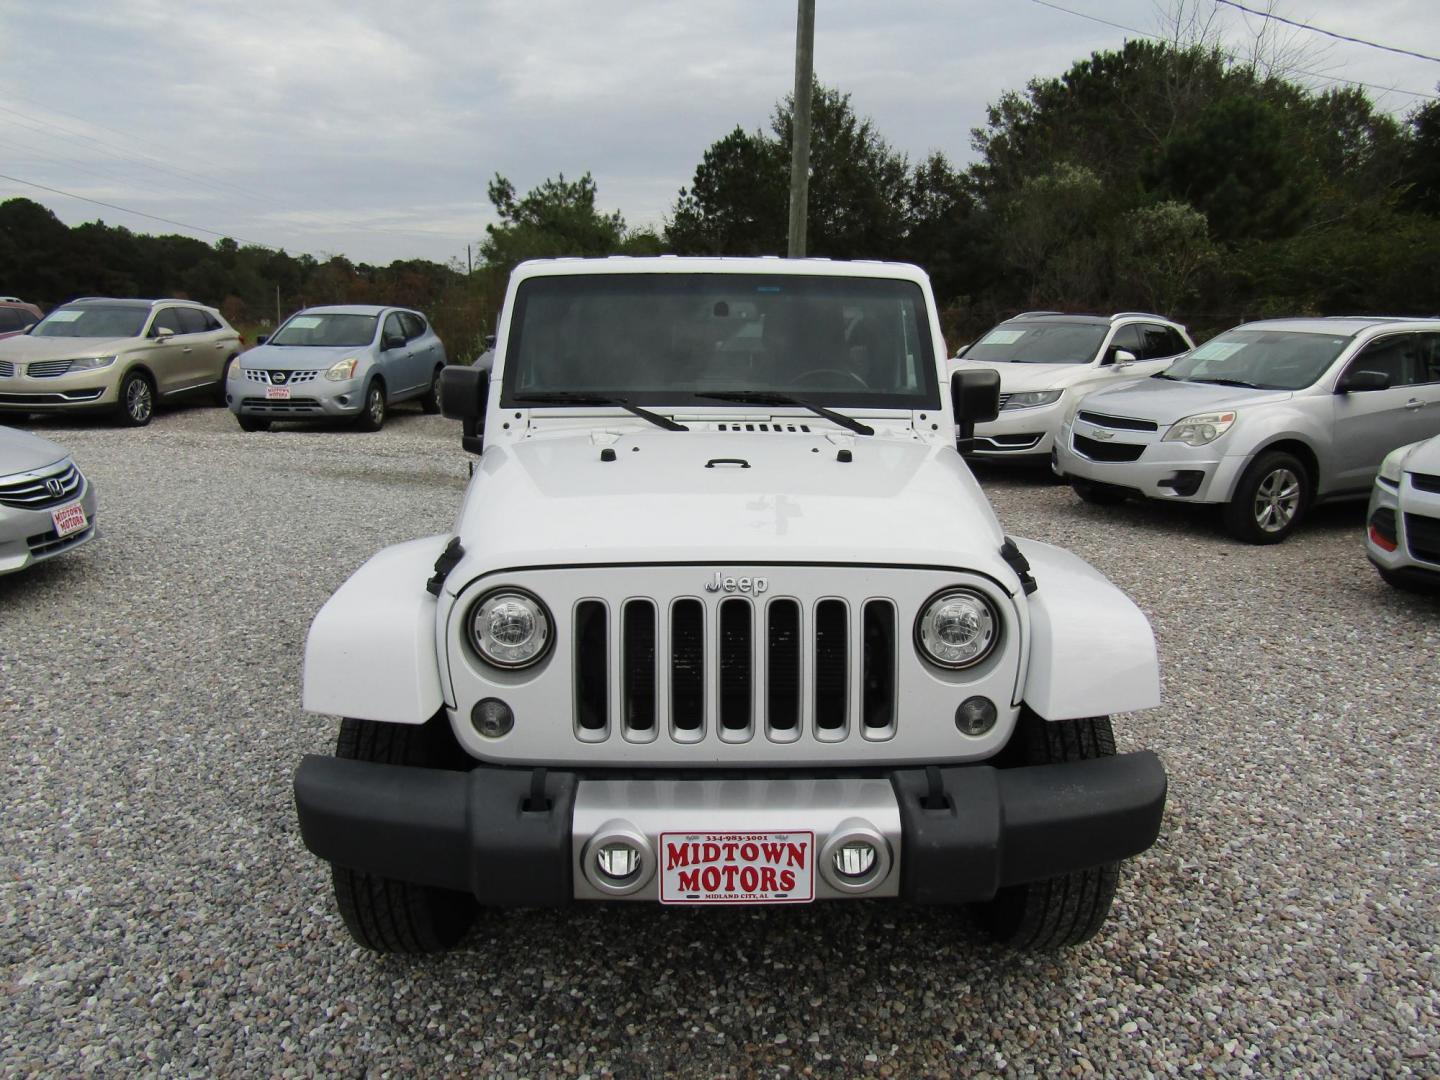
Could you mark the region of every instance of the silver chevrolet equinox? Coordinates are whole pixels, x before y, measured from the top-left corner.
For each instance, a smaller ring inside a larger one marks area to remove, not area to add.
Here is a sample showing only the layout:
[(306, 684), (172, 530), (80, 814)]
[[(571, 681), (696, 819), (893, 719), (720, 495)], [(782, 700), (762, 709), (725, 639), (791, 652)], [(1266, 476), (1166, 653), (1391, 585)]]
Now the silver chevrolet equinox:
[(1106, 504), (1132, 495), (1181, 502), (1222, 504), (1225, 527), (1237, 539), (1261, 545), (1284, 540), (1316, 501), (1367, 497), (1381, 460), (1395, 447), (1440, 434), (1440, 319), (1349, 317), (1275, 320), (1241, 325), (1196, 348), (1162, 373), (1092, 393), (1080, 401), (1063, 424), (1051, 464), (1084, 500)]

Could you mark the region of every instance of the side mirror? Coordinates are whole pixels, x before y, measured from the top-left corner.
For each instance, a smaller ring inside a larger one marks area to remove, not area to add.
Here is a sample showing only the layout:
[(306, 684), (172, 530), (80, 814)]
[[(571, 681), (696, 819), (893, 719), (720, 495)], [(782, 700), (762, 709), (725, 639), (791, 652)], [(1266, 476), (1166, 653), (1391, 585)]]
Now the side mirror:
[(36, 324), (37, 323), (31, 322), (22, 327), (21, 332), (23, 334), (29, 334)]
[(489, 371), (458, 365), (443, 367), (440, 377), (440, 401), (442, 414), (449, 419), (459, 419), (462, 423), (462, 446), (466, 451), (477, 454), (482, 453), (485, 417), (490, 379)]
[(257, 335), (256, 342), (257, 346), (266, 344), (269, 339), (269, 335), (262, 335)]
[(962, 454), (969, 450), (973, 441), (975, 424), (996, 420), (999, 412), (1000, 374), (992, 368), (955, 371), (951, 379), (951, 397), (953, 413), (958, 426), (957, 447)]
[(385, 351), (401, 347), (405, 344), (405, 338), (401, 335), (390, 333), (385, 333), (382, 338), (382, 350)]
[(1133, 352), (1123, 349), (1116, 349), (1113, 354), (1113, 361), (1116, 368), (1122, 368), (1136, 361), (1137, 357)]
[(1354, 392), (1364, 392), (1390, 389), (1390, 376), (1384, 372), (1369, 370), (1355, 370), (1348, 373), (1341, 381), (1337, 388), (1337, 393), (1346, 394)]
[(162, 341), (174, 336), (176, 331), (168, 327), (160, 326), (154, 329), (154, 335), (156, 339)]

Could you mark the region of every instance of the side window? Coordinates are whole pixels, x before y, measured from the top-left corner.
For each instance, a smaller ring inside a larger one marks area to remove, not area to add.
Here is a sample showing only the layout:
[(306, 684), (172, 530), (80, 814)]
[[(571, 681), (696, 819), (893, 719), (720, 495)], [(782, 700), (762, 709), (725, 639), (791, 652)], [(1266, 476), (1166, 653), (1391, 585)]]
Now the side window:
[(1144, 344), (1137, 324), (1128, 324), (1118, 329), (1111, 341), (1102, 360), (1103, 364), (1114, 364), (1116, 351), (1123, 350), (1130, 352), (1136, 359), (1144, 359)]
[(385, 320), (382, 338), (382, 348), (387, 339), (393, 337), (404, 339), (406, 336), (400, 314), (391, 312)]
[(410, 312), (401, 312), (400, 318), (405, 328), (407, 340), (413, 340), (423, 335), (426, 330), (426, 323), (417, 315)]
[(1144, 351), (1140, 358), (1145, 360), (1167, 358), (1186, 351), (1182, 338), (1171, 328), (1155, 324), (1142, 324), (1141, 329), (1144, 345)]
[(0, 332), (18, 331), (37, 320), (27, 311), (16, 308), (0, 308)]
[(168, 329), (174, 333), (179, 334), (184, 332), (177, 313), (178, 309), (170, 307), (158, 309), (153, 319), (147, 336), (151, 338), (157, 338), (162, 327)]
[(205, 324), (205, 331), (210, 332), (217, 331), (222, 329), (222, 324), (214, 315), (207, 311), (202, 311), (201, 314)]
[(204, 311), (194, 308), (176, 308), (176, 314), (180, 325), (175, 328), (178, 333), (183, 334), (202, 333), (208, 330), (207, 322)]
[(1387, 376), (1392, 387), (1411, 385), (1419, 381), (1419, 338), (1428, 335), (1400, 334), (1379, 339), (1368, 345), (1350, 364), (1348, 372), (1364, 371), (1379, 372)]
[(1440, 383), (1440, 333), (1421, 333), (1415, 335), (1417, 350), (1417, 360), (1416, 383)]

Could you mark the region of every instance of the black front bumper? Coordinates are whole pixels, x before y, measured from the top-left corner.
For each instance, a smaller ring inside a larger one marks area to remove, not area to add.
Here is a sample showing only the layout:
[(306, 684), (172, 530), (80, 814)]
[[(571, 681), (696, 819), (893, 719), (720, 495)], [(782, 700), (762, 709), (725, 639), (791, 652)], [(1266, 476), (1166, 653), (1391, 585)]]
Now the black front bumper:
[[(481, 765), (468, 772), (445, 771), (306, 755), (295, 777), (295, 796), (303, 841), (311, 852), (339, 866), (400, 880), (473, 893), (483, 904), (501, 906), (559, 906), (575, 899), (571, 820), (578, 786), (586, 781), (573, 772), (538, 772)], [(1150, 847), (1158, 836), (1167, 790), (1165, 769), (1153, 753), (1141, 752), (1070, 763), (1007, 769), (979, 766), (895, 770), (888, 773), (901, 815), (900, 896), (919, 903), (954, 903), (990, 899), (1000, 887), (1040, 880), (1133, 856)]]

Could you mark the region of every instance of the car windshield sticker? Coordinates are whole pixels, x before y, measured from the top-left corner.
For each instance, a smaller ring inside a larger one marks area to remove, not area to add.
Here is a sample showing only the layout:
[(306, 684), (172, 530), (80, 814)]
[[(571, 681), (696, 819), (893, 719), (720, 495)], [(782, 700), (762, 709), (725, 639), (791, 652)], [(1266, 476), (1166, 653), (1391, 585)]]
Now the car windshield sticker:
[(321, 323), (321, 318), (313, 316), (296, 316), (290, 320), (289, 327), (297, 329), (312, 329), (318, 327)]
[(980, 345), (1007, 345), (1012, 344), (1023, 336), (1027, 332), (1023, 330), (1003, 330), (997, 329), (992, 331), (981, 340)]
[(82, 317), (84, 313), (84, 309), (70, 309), (66, 310), (58, 310), (51, 313), (49, 317), (49, 321), (66, 323), (73, 322)]
[(1220, 361), (1227, 359), (1236, 352), (1244, 348), (1247, 343), (1241, 342), (1211, 341), (1195, 349), (1190, 355), (1193, 359)]

